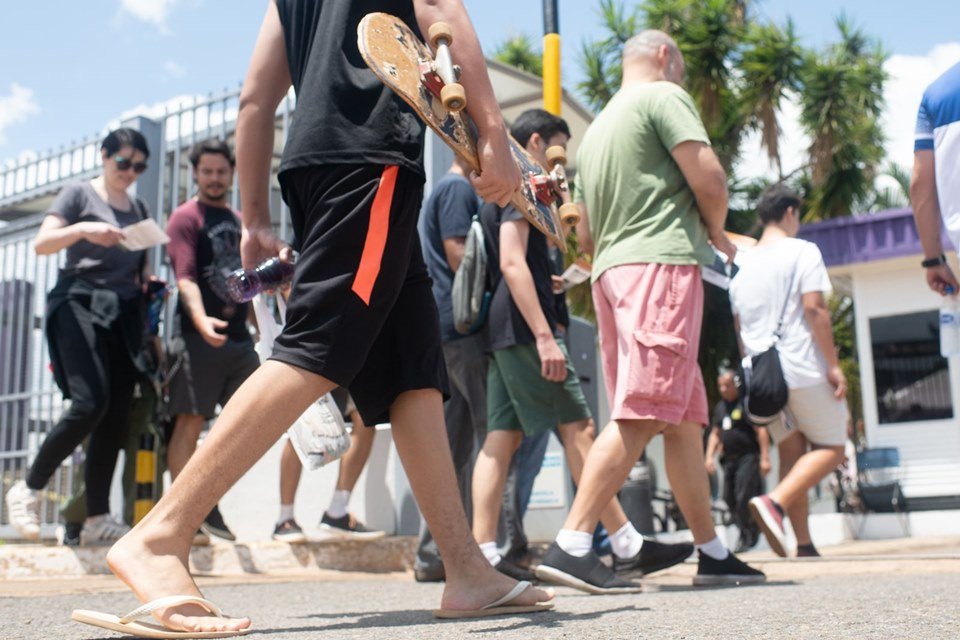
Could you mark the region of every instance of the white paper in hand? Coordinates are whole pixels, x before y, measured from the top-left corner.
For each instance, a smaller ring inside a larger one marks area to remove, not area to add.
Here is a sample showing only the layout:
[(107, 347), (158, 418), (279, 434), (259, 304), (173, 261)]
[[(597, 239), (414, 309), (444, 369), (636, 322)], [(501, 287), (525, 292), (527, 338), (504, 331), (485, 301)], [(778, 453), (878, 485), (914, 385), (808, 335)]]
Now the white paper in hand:
[(590, 265), (584, 262), (578, 261), (573, 263), (566, 269), (562, 275), (563, 283), (563, 291), (568, 291), (574, 287), (588, 280), (591, 274), (591, 269)]
[(165, 244), (171, 241), (169, 237), (152, 218), (147, 218), (139, 222), (123, 228), (125, 238), (118, 244), (125, 249), (132, 251), (138, 251)]

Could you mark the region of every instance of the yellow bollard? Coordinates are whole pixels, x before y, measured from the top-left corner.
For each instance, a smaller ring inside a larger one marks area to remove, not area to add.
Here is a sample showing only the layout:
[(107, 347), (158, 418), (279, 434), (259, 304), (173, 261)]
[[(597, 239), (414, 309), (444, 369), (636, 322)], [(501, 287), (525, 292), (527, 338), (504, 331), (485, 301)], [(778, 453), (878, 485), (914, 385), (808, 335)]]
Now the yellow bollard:
[(145, 517), (155, 504), (154, 495), (154, 486), (156, 474), (156, 454), (154, 444), (154, 436), (149, 433), (143, 433), (140, 439), (140, 445), (136, 455), (136, 469), (135, 473), (136, 485), (136, 496), (134, 507), (133, 524), (136, 524)]

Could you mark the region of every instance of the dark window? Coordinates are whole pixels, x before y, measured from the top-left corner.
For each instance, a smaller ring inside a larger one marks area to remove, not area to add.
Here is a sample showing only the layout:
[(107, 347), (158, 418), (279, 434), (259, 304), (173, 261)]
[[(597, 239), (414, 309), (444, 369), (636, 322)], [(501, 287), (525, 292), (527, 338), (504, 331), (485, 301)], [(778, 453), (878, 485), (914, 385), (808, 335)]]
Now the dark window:
[(870, 319), (870, 326), (879, 423), (884, 424), (952, 418), (953, 412), (947, 360), (940, 355), (938, 311), (924, 312)]

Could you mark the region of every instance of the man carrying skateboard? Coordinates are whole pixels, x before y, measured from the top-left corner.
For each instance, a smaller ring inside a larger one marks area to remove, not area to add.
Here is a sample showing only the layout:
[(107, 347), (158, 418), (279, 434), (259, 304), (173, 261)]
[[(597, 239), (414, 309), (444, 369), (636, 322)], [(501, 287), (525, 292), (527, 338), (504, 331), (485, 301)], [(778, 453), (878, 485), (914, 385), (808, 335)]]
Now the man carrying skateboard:
[[(548, 609), (553, 595), (507, 577), (490, 568), (470, 536), (448, 448), (435, 446), (446, 439), (441, 396), (446, 384), (436, 308), (417, 237), (416, 225), (423, 185), (423, 125), (361, 62), (355, 31), (364, 13), (388, 9), (415, 30), (442, 20), (458, 35), (451, 53), (465, 71), (461, 80), (469, 98), (471, 115), (479, 130), (480, 175), (471, 177), (476, 192), (487, 201), (506, 202), (521, 180), (510, 156), (506, 130), (487, 75), (480, 47), (462, 3), (421, 0), (272, 0), (268, 6), (242, 92), (238, 124), (238, 164), (244, 219), (241, 253), (247, 268), (278, 254), (289, 261), (292, 251), (273, 234), (269, 212), (269, 176), (274, 145), (275, 109), (293, 84), (299, 104), (281, 163), (280, 180), (300, 248), (283, 332), (277, 340), (273, 356), (248, 379), (224, 408), (215, 431), (150, 514), (109, 552), (108, 563), (144, 603), (171, 596), (201, 597), (187, 567), (190, 538), (215, 503), (313, 401), (339, 384), (349, 389), (366, 424), (391, 420), (395, 444), (418, 502), (445, 560), (446, 581), (438, 617), (458, 617)], [(215, 617), (213, 604), (163, 600), (152, 614), (169, 629), (241, 633), (250, 628), (250, 619)]]
[[(488, 561), (498, 570), (521, 579), (530, 572), (514, 565), (497, 552), (496, 536), (504, 484), (512, 458), (525, 437), (533, 437), (557, 429), (574, 482), (578, 482), (583, 463), (594, 440), (595, 428), (580, 383), (558, 329), (558, 318), (553, 281), (553, 269), (546, 236), (534, 227), (512, 206), (504, 208), (492, 203), (482, 206), (480, 216), (489, 255), (488, 269), (494, 286), (486, 332), (491, 353), (487, 383), (487, 435), (475, 466), (473, 481), (473, 534)], [(643, 539), (627, 518), (615, 496), (602, 505), (602, 515), (617, 562), (627, 568), (651, 572), (683, 561), (693, 550), (689, 544), (667, 545)], [(566, 121), (541, 109), (531, 109), (521, 114), (510, 129), (513, 136), (546, 169), (548, 147), (565, 147), (571, 135)], [(602, 580), (597, 572), (594, 585), (569, 584), (595, 593), (619, 593), (640, 591), (640, 585), (618, 578), (609, 568)]]
[(599, 558), (591, 552), (592, 534), (602, 513), (653, 436), (663, 433), (667, 475), (699, 551), (699, 566), (694, 585), (761, 583), (765, 576), (738, 560), (717, 537), (712, 520), (708, 482), (704, 466), (701, 431), (708, 421), (705, 389), (697, 358), (703, 310), (703, 289), (699, 266), (713, 261), (711, 243), (731, 259), (736, 251), (723, 232), (727, 209), (726, 176), (715, 155), (691, 97), (680, 87), (685, 63), (676, 44), (666, 33), (650, 30), (635, 36), (624, 45), (622, 87), (587, 130), (578, 154), (578, 173), (574, 200), (585, 205), (578, 232), (582, 248), (592, 252), (591, 226), (597, 240), (591, 277), (611, 420), (599, 435), (586, 460), (574, 503), (555, 544), (548, 551), (537, 573), (574, 585), (580, 582), (593, 586), (605, 572)]

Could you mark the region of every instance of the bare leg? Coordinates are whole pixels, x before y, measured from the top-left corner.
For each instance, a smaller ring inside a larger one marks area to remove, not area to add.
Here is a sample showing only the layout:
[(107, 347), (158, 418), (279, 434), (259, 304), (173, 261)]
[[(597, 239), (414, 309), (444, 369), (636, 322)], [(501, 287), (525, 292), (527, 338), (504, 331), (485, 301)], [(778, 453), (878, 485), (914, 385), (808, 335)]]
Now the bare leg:
[(698, 423), (684, 422), (679, 425), (671, 426), (664, 431), (665, 465), (668, 478), (678, 505), (693, 535), (695, 544), (703, 544), (713, 540), (716, 536), (711, 510), (709, 481), (704, 467), (702, 429)]
[(501, 430), (490, 430), (487, 434), (474, 466), (472, 481), (473, 523), (473, 535), (477, 543), (496, 541), (497, 531), (504, 489), (512, 458), (522, 442), (523, 436), (521, 431)]
[(172, 478), (176, 479), (196, 450), (199, 436), (206, 422), (204, 416), (189, 414), (181, 414), (176, 417), (175, 427), (167, 448), (167, 462)]
[(584, 461), (576, 496), (563, 528), (591, 533), (595, 530), (602, 514), (621, 487), (632, 466), (639, 458), (643, 450), (652, 437), (663, 429), (663, 423), (655, 421), (615, 421), (606, 426), (590, 449)]
[[(592, 419), (586, 419), (578, 422), (563, 424), (558, 428), (564, 448), (567, 461), (573, 480), (579, 487), (584, 465), (596, 438), (596, 431)], [(607, 504), (601, 514), (600, 519), (608, 532), (616, 532), (629, 520), (615, 495)]]
[(353, 426), (351, 434), (351, 444), (349, 450), (341, 457), (336, 490), (352, 491), (369, 458), (372, 448), (376, 430), (365, 426), (358, 411), (354, 410), (350, 416)]
[(783, 507), (789, 517), (798, 545), (810, 544), (811, 540), (808, 523), (809, 509), (808, 491), (819, 482), (842, 462), (844, 454), (842, 446), (808, 449), (808, 441), (799, 433), (786, 439), (777, 446), (781, 461), (781, 483), (767, 495)]
[[(435, 389), (406, 392), (400, 395), (391, 407), (391, 420), (395, 445), (418, 504), (443, 558), (446, 572), (446, 583), (441, 602), (442, 607), (448, 609), (472, 610), (486, 605), (510, 591), (517, 582), (498, 572), (487, 562), (472, 537), (460, 498), (449, 448), (436, 445), (446, 439), (441, 393)], [(553, 595), (541, 589), (530, 587), (510, 603), (521, 605), (549, 601)]]
[(294, 505), (296, 493), (301, 475), (302, 469), (302, 464), (291, 442), (288, 439), (281, 454), (280, 469), (280, 501), (281, 505)]
[[(236, 392), (219, 417), (217, 429), (213, 430), (203, 447), (192, 457), (169, 490), (143, 520), (108, 552), (107, 560), (112, 571), (132, 589), (141, 603), (171, 595), (201, 595), (189, 573), (188, 558), (192, 537), (204, 518), (224, 494), (267, 450), (313, 401), (334, 387), (333, 383), (319, 376), (293, 366), (269, 360), (252, 374)], [(196, 604), (158, 610), (154, 616), (170, 629), (197, 631), (234, 630), (249, 627), (249, 619), (216, 619)]]

